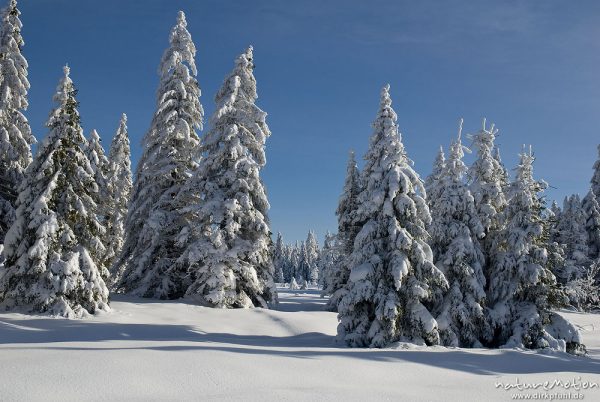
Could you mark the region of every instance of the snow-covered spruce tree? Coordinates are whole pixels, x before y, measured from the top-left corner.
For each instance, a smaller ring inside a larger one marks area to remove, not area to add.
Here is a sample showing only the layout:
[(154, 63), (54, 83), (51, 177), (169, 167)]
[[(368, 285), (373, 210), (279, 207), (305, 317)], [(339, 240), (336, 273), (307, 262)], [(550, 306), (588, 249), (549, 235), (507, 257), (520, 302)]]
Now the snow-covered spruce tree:
[(321, 250), (319, 263), (321, 276), (320, 274), (319, 283), (323, 290), (322, 292), (322, 296), (326, 295), (325, 291), (328, 287), (333, 275), (335, 275), (336, 267), (338, 266), (340, 258), (340, 250), (337, 241), (337, 236), (327, 231), (325, 235), (323, 247)]
[(433, 165), (432, 172), (425, 180), (425, 187), (427, 195), (427, 200), (430, 210), (432, 209), (435, 202), (439, 197), (439, 191), (443, 187), (439, 185), (440, 179), (446, 168), (446, 163), (444, 151), (441, 145)]
[(10, 0), (8, 6), (1, 11), (0, 18), (0, 184), (0, 243), (2, 243), (5, 235), (15, 217), (15, 205), (20, 186), (24, 180), (24, 173), (26, 168), (32, 160), (31, 147), (36, 141), (28, 122), (22, 112), (28, 108), (27, 92), (30, 86), (27, 76), (28, 63), (21, 52), (24, 42), (21, 34), (22, 24), (19, 18), (20, 12), (17, 7), (17, 0)]
[(588, 311), (600, 308), (600, 284), (597, 282), (600, 274), (600, 260), (596, 260), (584, 268), (585, 268), (583, 273), (576, 279), (569, 281), (564, 287), (565, 292), (569, 300), (569, 304), (581, 311)]
[(425, 190), (404, 149), (398, 129), (397, 116), (392, 107), (388, 84), (381, 91), (380, 107), (373, 125), (374, 129), (365, 158), (366, 163), (362, 173), (363, 190), (359, 193), (356, 220), (362, 224), (354, 242), (354, 248), (350, 258), (350, 271), (347, 294), (343, 297), (338, 306), (339, 317), (338, 338), (353, 347), (382, 347), (399, 340), (438, 345), (440, 341), (437, 324), (426, 305), (437, 301), (447, 284), (444, 275), (433, 265), (431, 249), (426, 242), (428, 234), (425, 228), (431, 220), (425, 198)]
[(463, 179), (467, 169), (463, 161), (465, 148), (461, 142), (462, 120), (461, 120), (458, 139), (451, 144), (449, 156), (434, 188), (438, 193), (438, 197), (431, 210), (432, 220), (429, 230), (431, 237), (430, 243), (436, 265), (444, 274), (449, 284), (449, 289), (440, 305), (436, 307), (436, 318), (442, 343), (449, 346), (481, 347), (480, 340), (490, 337), (484, 313), (485, 293), (486, 282), (483, 271), (484, 259), (479, 240), (483, 236), (484, 230), (478, 217), (473, 197)]
[(552, 201), (551, 207), (549, 209), (550, 213), (549, 218), (555, 223), (551, 226), (557, 226), (562, 212), (560, 207), (556, 201)]
[(550, 310), (561, 304), (564, 296), (557, 286), (555, 277), (547, 267), (547, 251), (545, 247), (546, 222), (543, 216), (545, 208), (542, 192), (548, 185), (543, 181), (538, 181), (533, 178), (533, 155), (530, 149), (522, 152), (520, 162), (516, 170), (516, 177), (511, 187), (509, 204), (506, 208), (506, 225), (500, 234), (498, 247), (499, 253), (493, 264), (488, 295), (491, 308), (488, 312), (494, 335), (489, 345), (496, 346), (534, 348), (548, 348), (576, 353), (584, 351), (579, 334), (574, 326)]
[(290, 279), (293, 278), (299, 279), (301, 275), (299, 273), (301, 256), (301, 252), (302, 246), (297, 241), (295, 245), (291, 246), (290, 253), (290, 265), (289, 269)]
[(593, 175), (591, 181), (591, 188), (597, 198), (600, 197), (600, 145), (597, 146), (598, 154), (598, 158), (595, 162), (593, 166)]
[(586, 268), (590, 264), (590, 260), (588, 256), (588, 235), (586, 229), (586, 215), (580, 199), (578, 195), (572, 195), (564, 199), (563, 207), (557, 227), (558, 237), (558, 242), (564, 245), (565, 253), (565, 264), (563, 268), (556, 273), (559, 282), (563, 283), (567, 283), (572, 280), (582, 277)]
[(294, 244), (286, 244), (284, 248), (285, 264), (283, 268), (284, 274), (284, 279), (285, 283), (290, 283), (292, 278), (294, 275), (295, 268), (293, 264), (294, 252)]
[[(558, 279), (565, 266), (565, 245), (560, 243), (560, 234), (558, 226), (560, 217), (562, 212), (556, 201), (553, 201), (551, 207), (544, 211), (545, 228), (545, 232), (544, 236), (546, 240), (545, 247), (547, 251), (547, 257), (546, 266)], [(567, 300), (565, 300), (563, 304), (567, 305)]]
[(106, 232), (105, 241), (106, 253), (105, 257), (106, 265), (111, 271), (113, 280), (120, 277), (120, 273), (115, 271), (113, 264), (115, 259), (120, 253), (125, 240), (125, 231), (124, 227), (132, 188), (132, 173), (131, 168), (130, 145), (127, 128), (127, 118), (125, 114), (122, 114), (118, 129), (111, 143), (108, 160), (109, 162), (107, 186), (108, 196), (110, 207), (106, 211)]
[(505, 190), (509, 186), (510, 182), (509, 174), (507, 169), (505, 166), (502, 161), (499, 147), (495, 144), (494, 147), (493, 155), (500, 169), (500, 179), (501, 187)]
[(582, 207), (584, 211), (586, 220), (585, 227), (587, 232), (588, 244), (588, 258), (595, 261), (600, 255), (600, 206), (594, 193), (590, 188), (589, 192), (584, 198), (582, 202)]
[(308, 276), (310, 272), (310, 268), (309, 259), (307, 251), (306, 242), (302, 241), (299, 246), (298, 253), (298, 263), (295, 276), (299, 283), (302, 283)]
[(305, 243), (306, 250), (305, 269), (306, 274), (305, 278), (309, 283), (316, 286), (319, 280), (320, 270), (319, 262), (320, 258), (320, 250), (318, 242), (315, 235), (312, 230), (307, 234), (307, 239)]
[[(94, 178), (98, 189), (94, 194), (94, 201), (97, 205), (96, 214), (98, 219), (102, 226), (104, 231), (100, 238), (106, 251), (107, 234), (106, 229), (107, 224), (106, 219), (108, 211), (112, 208), (107, 187), (107, 182), (109, 163), (102, 145), (100, 137), (95, 129), (92, 130), (89, 138), (82, 147), (84, 153), (88, 159), (93, 172)], [(102, 265), (108, 268), (110, 267), (106, 260), (106, 252), (95, 256), (95, 261), (98, 265)], [(109, 277), (102, 277), (107, 283)], [(109, 273), (109, 269), (104, 272)]]
[(336, 213), (338, 220), (338, 232), (336, 241), (337, 243), (339, 256), (335, 265), (330, 268), (323, 290), (323, 295), (329, 295), (330, 297), (327, 304), (327, 308), (332, 311), (337, 311), (337, 306), (346, 291), (345, 286), (348, 281), (350, 270), (348, 265), (350, 256), (352, 252), (355, 238), (361, 226), (355, 221), (358, 204), (357, 198), (361, 190), (360, 181), (360, 173), (355, 159), (355, 155), (354, 151), (350, 151), (347, 167), (343, 191), (340, 197)]
[(277, 237), (275, 244), (273, 252), (273, 260), (275, 275), (274, 279), (278, 283), (284, 283), (284, 267), (286, 262), (285, 259), (285, 246), (283, 242), (283, 237), (279, 231)]
[(174, 201), (181, 187), (197, 166), (199, 139), (195, 130), (202, 130), (203, 109), (200, 103), (200, 88), (196, 79), (197, 71), (195, 61), (196, 48), (188, 31), (184, 12), (179, 12), (176, 24), (171, 31), (170, 44), (163, 56), (159, 70), (160, 76), (156, 110), (151, 125), (142, 142), (143, 152), (137, 167), (130, 205), (125, 223), (126, 238), (121, 255), (116, 263), (115, 270), (119, 276), (117, 290), (139, 296), (158, 298), (175, 298), (183, 296), (186, 289), (182, 286), (180, 275), (173, 267), (181, 252), (177, 242), (180, 229), (178, 207)]
[(265, 143), (271, 133), (266, 123), (266, 113), (256, 106), (257, 93), (254, 75), (253, 49), (250, 47), (236, 59), (235, 66), (216, 96), (216, 110), (211, 119), (211, 130), (202, 138), (202, 150), (205, 155), (195, 173), (180, 193), (178, 201), (183, 207), (182, 214), (187, 224), (182, 231), (190, 241), (180, 260), (189, 274), (192, 283), (187, 290), (186, 295), (208, 306), (226, 308), (268, 307), (268, 303), (277, 301), (277, 295), (273, 279), (274, 271), (271, 250), (272, 243), (267, 212), (269, 205), (260, 173), (266, 162)]
[(96, 182), (99, 187), (99, 195), (104, 200), (108, 196), (107, 189), (107, 178), (109, 170), (109, 162), (102, 145), (100, 137), (95, 129), (91, 131), (90, 136), (83, 148), (92, 168)]
[(473, 141), (473, 145), (477, 153), (477, 157), (467, 172), (471, 192), (474, 198), (479, 218), (484, 228), (484, 237), (481, 241), (486, 261), (486, 267), (484, 267), (484, 273), (489, 282), (488, 267), (492, 264), (496, 253), (495, 247), (499, 231), (503, 229), (502, 212), (507, 204), (504, 188), (507, 183), (506, 172), (499, 160), (493, 154), (495, 137), (498, 131), (493, 124), (488, 129), (484, 118), (481, 130), (477, 133), (469, 136)]
[(100, 239), (103, 229), (97, 218), (97, 207), (94, 201), (98, 187), (95, 182), (92, 168), (82, 149), (85, 139), (82, 134), (75, 96), (76, 91), (69, 76), (69, 67), (64, 67), (64, 76), (59, 83), (54, 99), (57, 104), (48, 121), (49, 133), (37, 151), (35, 158), (26, 170), (26, 181), (18, 198), (15, 222), (7, 233), (5, 245), (6, 267), (0, 274), (0, 304), (6, 308), (20, 308), (32, 312), (47, 312), (68, 317), (79, 317), (102, 310), (108, 310), (108, 291), (103, 279), (107, 274), (106, 267), (97, 263), (99, 255), (104, 252)]
[(563, 209), (557, 226), (558, 240), (563, 247), (565, 256), (563, 265), (556, 267), (554, 272), (560, 282), (564, 287), (570, 305), (580, 310), (588, 309), (597, 304), (598, 290), (594, 282), (595, 275), (598, 271), (598, 265), (593, 263), (591, 248), (595, 250), (596, 244), (593, 237), (598, 237), (600, 219), (598, 203), (591, 189), (581, 202), (578, 195), (572, 195), (565, 198)]

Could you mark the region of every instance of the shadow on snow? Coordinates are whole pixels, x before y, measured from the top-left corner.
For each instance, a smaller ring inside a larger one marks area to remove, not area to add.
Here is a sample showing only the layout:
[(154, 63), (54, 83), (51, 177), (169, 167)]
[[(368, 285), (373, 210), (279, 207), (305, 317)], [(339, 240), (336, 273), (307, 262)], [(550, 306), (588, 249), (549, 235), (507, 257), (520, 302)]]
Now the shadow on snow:
[[(421, 364), (453, 370), (478, 374), (516, 374), (561, 372), (600, 373), (600, 360), (574, 357), (564, 354), (544, 354), (530, 351), (502, 350), (490, 351), (442, 348), (413, 350), (397, 349), (354, 349), (342, 347), (336, 344), (333, 336), (317, 332), (278, 337), (262, 335), (240, 335), (224, 333), (206, 333), (188, 325), (168, 325), (112, 323), (45, 318), (11, 320), (3, 317), (0, 321), (0, 343), (10, 349), (24, 349), (37, 348), (55, 350), (80, 350), (91, 351), (124, 350), (185, 351), (212, 351), (256, 355), (267, 355), (292, 358), (317, 359), (328, 357), (376, 361), (399, 364), (404, 362)], [(110, 341), (151, 342), (188, 342), (182, 345), (159, 344), (127, 346), (116, 346)], [(93, 343), (80, 345), (47, 345), (67, 342)]]

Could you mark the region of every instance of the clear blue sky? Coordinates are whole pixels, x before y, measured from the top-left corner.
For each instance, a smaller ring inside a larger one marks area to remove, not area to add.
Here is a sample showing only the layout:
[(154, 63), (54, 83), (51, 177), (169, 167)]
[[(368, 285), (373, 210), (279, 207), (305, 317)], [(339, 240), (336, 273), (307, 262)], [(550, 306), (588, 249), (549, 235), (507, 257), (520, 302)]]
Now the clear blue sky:
[(134, 164), (141, 153), (139, 145), (154, 112), (158, 65), (178, 10), (184, 10), (197, 48), (198, 77), (203, 93), (201, 100), (208, 117), (214, 109), (213, 98), (236, 57), (249, 44), (254, 45), (260, 107), (267, 112), (272, 135), (267, 144), (267, 165), (263, 175), (270, 199), (272, 230), (283, 232), (286, 242), (304, 238), (308, 229), (314, 229), (322, 242), (324, 231), (336, 229), (335, 209), (343, 183), (348, 149), (354, 149), (361, 158), (367, 146), (382, 84), (389, 82), (405, 145), (421, 176), (427, 175), (439, 144), (447, 145), (456, 133), (458, 118), (465, 117), (465, 132), (478, 130), (483, 115), (497, 124), (503, 158), (509, 168), (513, 166), (522, 143), (532, 143), (536, 152), (536, 174), (555, 187), (548, 192), (548, 199), (560, 199), (567, 194), (587, 191), (600, 133), (600, 2), (594, 1), (332, 1), (292, 1), (20, 0), (26, 56), (30, 65), (30, 106), (27, 116), (38, 139), (47, 134), (43, 125), (52, 106), (51, 99), (63, 65), (68, 61), (79, 92), (80, 110), (85, 133), (96, 127), (107, 147), (123, 111), (128, 114)]

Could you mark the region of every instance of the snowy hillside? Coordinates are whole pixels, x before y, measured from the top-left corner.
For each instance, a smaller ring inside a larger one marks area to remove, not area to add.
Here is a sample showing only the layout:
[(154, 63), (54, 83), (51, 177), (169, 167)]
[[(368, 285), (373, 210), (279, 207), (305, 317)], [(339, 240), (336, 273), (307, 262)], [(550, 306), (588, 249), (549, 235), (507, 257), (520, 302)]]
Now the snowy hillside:
[[(588, 359), (564, 354), (545, 354), (533, 351), (402, 347), (378, 350), (345, 348), (334, 342), (337, 322), (336, 314), (321, 310), (327, 301), (320, 298), (317, 290), (280, 290), (279, 311), (259, 309), (242, 310), (212, 309), (175, 301), (162, 301), (115, 296), (110, 313), (87, 319), (73, 320), (6, 313), (0, 314), (0, 400), (11, 400), (249, 400), (429, 400), (443, 395), (445, 400), (510, 400), (512, 394), (525, 392), (506, 391), (495, 387), (495, 382), (514, 383), (518, 379), (522, 383), (571, 379), (581, 377), (581, 381), (600, 382), (600, 316), (592, 314), (565, 313), (581, 330), (589, 351)], [(599, 400), (600, 389), (581, 390), (587, 400)], [(557, 388), (550, 392), (566, 392)]]

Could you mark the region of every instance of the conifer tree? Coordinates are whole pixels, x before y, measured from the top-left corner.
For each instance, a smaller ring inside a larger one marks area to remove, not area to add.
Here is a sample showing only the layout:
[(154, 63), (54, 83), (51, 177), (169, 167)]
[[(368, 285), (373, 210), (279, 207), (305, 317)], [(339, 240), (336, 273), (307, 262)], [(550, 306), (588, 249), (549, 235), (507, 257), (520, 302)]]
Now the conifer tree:
[(347, 294), (343, 297), (338, 306), (339, 317), (338, 338), (353, 347), (382, 347), (401, 339), (429, 344), (438, 344), (440, 340), (436, 321), (426, 306), (448, 286), (444, 276), (433, 264), (431, 250), (426, 242), (428, 235), (426, 227), (431, 220), (425, 198), (425, 190), (421, 180), (413, 168), (402, 143), (397, 123), (397, 116), (392, 107), (388, 84), (381, 91), (380, 107), (373, 125), (373, 132), (365, 158), (366, 164), (362, 173), (362, 190), (358, 197), (356, 222), (360, 222), (361, 228), (354, 242), (354, 248), (350, 258), (350, 271)]
[(79, 317), (102, 310), (108, 310), (108, 291), (103, 280), (108, 274), (106, 268), (97, 262), (104, 251), (100, 238), (103, 228), (97, 218), (96, 194), (98, 190), (92, 167), (82, 148), (85, 142), (82, 132), (73, 83), (69, 76), (69, 67), (64, 67), (64, 76), (59, 83), (54, 99), (57, 105), (50, 115), (47, 125), (50, 132), (38, 149), (35, 159), (26, 170), (26, 182), (17, 200), (16, 220), (7, 234), (5, 243), (6, 267), (0, 274), (0, 303), (6, 308), (21, 308), (30, 312), (46, 312), (67, 317)]
[(494, 145), (494, 158), (496, 161), (500, 169), (500, 181), (502, 189), (505, 190), (507, 189), (510, 183), (510, 180), (508, 172), (505, 166), (502, 161), (499, 147), (496, 145)]
[(495, 334), (489, 345), (500, 346), (534, 348), (549, 348), (577, 353), (582, 350), (580, 336), (575, 328), (551, 309), (559, 306), (565, 295), (557, 288), (555, 278), (547, 266), (548, 251), (545, 247), (546, 222), (543, 216), (545, 209), (542, 193), (548, 185), (543, 181), (538, 181), (533, 178), (533, 165), (534, 157), (530, 149), (522, 152), (520, 162), (516, 170), (516, 178), (511, 188), (510, 201), (506, 209), (506, 227), (501, 231), (498, 255), (494, 262), (488, 297), (493, 307), (489, 311), (490, 321)]
[(348, 281), (350, 270), (348, 265), (349, 261), (349, 257), (352, 252), (355, 239), (360, 227), (355, 220), (358, 206), (357, 201), (358, 195), (361, 191), (360, 182), (360, 173), (355, 159), (355, 155), (354, 151), (350, 151), (346, 172), (346, 176), (342, 194), (340, 197), (336, 213), (338, 220), (338, 229), (337, 240), (340, 256), (335, 265), (331, 267), (322, 294), (330, 296), (327, 306), (328, 310), (337, 311), (338, 303), (346, 292), (345, 286)]
[(484, 314), (485, 287), (486, 281), (483, 273), (484, 259), (479, 240), (483, 235), (484, 231), (478, 216), (473, 197), (463, 179), (467, 169), (463, 161), (465, 148), (461, 142), (462, 121), (461, 119), (458, 139), (451, 144), (449, 157), (438, 179), (436, 189), (438, 197), (431, 210), (432, 220), (429, 230), (431, 237), (431, 245), (436, 265), (444, 274), (449, 283), (449, 290), (444, 296), (442, 303), (437, 307), (436, 316), (442, 341), (444, 345), (467, 347), (481, 346), (480, 340), (489, 336), (486, 332), (486, 318)]
[(557, 279), (565, 266), (565, 245), (560, 243), (560, 233), (558, 225), (562, 212), (556, 201), (552, 201), (551, 208), (545, 211), (545, 232), (547, 255), (547, 266)]
[(125, 240), (125, 231), (124, 227), (132, 186), (132, 178), (130, 148), (130, 143), (127, 128), (127, 116), (122, 114), (118, 129), (111, 143), (108, 160), (109, 164), (108, 169), (108, 177), (107, 184), (108, 198), (110, 205), (106, 212), (106, 237), (105, 245), (107, 251), (105, 257), (107, 266), (111, 271), (113, 277), (118, 278), (122, 277), (122, 272), (115, 271), (113, 265), (115, 259), (120, 253)]
[(306, 249), (305, 270), (305, 278), (310, 284), (315, 285), (319, 282), (320, 268), (319, 264), (320, 256), (320, 251), (317, 239), (312, 229), (307, 235), (307, 239), (305, 243)]
[(297, 241), (295, 245), (291, 246), (290, 257), (290, 266), (289, 270), (290, 280), (295, 277), (298, 281), (301, 275), (299, 273), (300, 262), (301, 258), (300, 253), (301, 255), (301, 246)]
[(600, 257), (600, 206), (594, 193), (591, 189), (587, 193), (582, 202), (582, 207), (584, 211), (586, 220), (585, 227), (587, 232), (588, 244), (588, 259), (595, 260)]
[(338, 268), (340, 257), (340, 251), (337, 242), (337, 236), (326, 231), (323, 247), (321, 250), (319, 265), (321, 274), (320, 279), (320, 285), (323, 287), (322, 296), (327, 295), (326, 290), (335, 276), (337, 266)]
[(275, 244), (273, 254), (273, 261), (275, 272), (275, 278), (274, 278), (277, 283), (284, 283), (284, 267), (286, 262), (285, 259), (285, 247), (282, 236), (279, 231), (277, 237)]
[[(95, 202), (97, 206), (96, 211), (97, 219), (101, 224), (104, 231), (100, 237), (104, 248), (106, 250), (107, 235), (106, 228), (107, 224), (106, 220), (108, 212), (111, 208), (109, 195), (107, 187), (107, 180), (109, 163), (104, 150), (101, 144), (101, 140), (96, 130), (92, 130), (89, 139), (83, 143), (82, 148), (89, 162), (92, 169), (95, 182), (98, 187), (98, 191), (93, 194)], [(109, 265), (106, 260), (106, 252), (95, 256), (95, 264), (106, 266), (108, 269)], [(102, 278), (108, 283), (108, 275)], [(110, 270), (106, 270), (105, 273), (108, 274)]]
[(95, 180), (99, 188), (99, 196), (101, 200), (106, 200), (108, 196), (107, 185), (107, 178), (109, 170), (109, 162), (102, 145), (100, 137), (95, 129), (91, 131), (89, 139), (85, 143), (83, 148), (93, 170)]
[(28, 73), (28, 63), (21, 52), (24, 42), (21, 34), (22, 26), (16, 0), (10, 0), (8, 6), (1, 11), (0, 16), (0, 243), (2, 243), (5, 235), (15, 218), (16, 199), (21, 185), (24, 180), (24, 172), (32, 159), (31, 146), (36, 142), (28, 122), (23, 113), (28, 107), (27, 93), (30, 87), (27, 77)]
[(197, 170), (181, 192), (178, 201), (183, 207), (182, 217), (187, 223), (183, 230), (187, 245), (179, 263), (185, 266), (191, 282), (186, 294), (205, 305), (222, 308), (268, 307), (268, 303), (276, 301), (277, 297), (273, 279), (274, 271), (271, 250), (272, 243), (267, 213), (269, 205), (260, 173), (266, 162), (265, 143), (271, 133), (266, 123), (266, 113), (256, 106), (257, 93), (254, 75), (253, 49), (250, 47), (236, 59), (235, 66), (216, 96), (216, 110), (211, 119), (211, 130), (202, 138), (202, 150), (205, 154)]
[(298, 253), (298, 263), (296, 267), (296, 277), (299, 283), (303, 283), (303, 282), (308, 276), (310, 271), (309, 260), (307, 249), (305, 241), (301, 241), (299, 246)]
[(292, 245), (284, 245), (283, 252), (283, 260), (282, 269), (283, 273), (284, 283), (289, 283), (293, 275), (292, 256)]
[(593, 166), (593, 175), (591, 181), (591, 188), (597, 199), (600, 197), (600, 145), (597, 146), (598, 154), (598, 158), (595, 162)]
[(151, 126), (142, 141), (143, 152), (136, 171), (130, 206), (125, 224), (126, 240), (116, 268), (116, 272), (122, 272), (122, 277), (118, 279), (118, 290), (139, 296), (158, 298), (176, 298), (182, 296), (185, 290), (181, 282), (181, 276), (174, 268), (181, 251), (178, 245), (180, 226), (178, 222), (179, 206), (173, 201), (182, 186), (197, 166), (199, 139), (195, 130), (202, 130), (203, 109), (200, 103), (200, 89), (196, 79), (197, 71), (195, 61), (196, 48), (188, 31), (184, 13), (180, 11), (176, 23), (170, 33), (170, 45), (164, 53), (159, 70), (160, 80), (157, 99), (157, 107)]
[(565, 255), (565, 266), (556, 274), (561, 283), (566, 283), (572, 280), (582, 277), (586, 267), (590, 264), (589, 256), (588, 235), (586, 228), (586, 215), (580, 199), (578, 195), (572, 195), (565, 198), (562, 211), (557, 226), (558, 238), (558, 242), (564, 245)]
[[(484, 228), (484, 236), (481, 241), (483, 250), (486, 257), (486, 266), (492, 264), (495, 257), (499, 232), (503, 229), (502, 212), (508, 203), (503, 189), (507, 186), (506, 171), (499, 160), (499, 154), (493, 155), (494, 143), (498, 131), (493, 124), (488, 129), (484, 118), (482, 128), (478, 133), (469, 136), (473, 141), (473, 145), (477, 153), (477, 157), (467, 172), (471, 191), (474, 198), (480, 221)], [(484, 274), (488, 274), (488, 269), (484, 268)]]
[(446, 163), (444, 151), (441, 145), (433, 165), (432, 173), (426, 178), (425, 183), (425, 187), (427, 195), (427, 200), (430, 211), (433, 207), (435, 202), (439, 197), (439, 193), (438, 193), (441, 188), (439, 184), (441, 177), (444, 172), (446, 168)]

